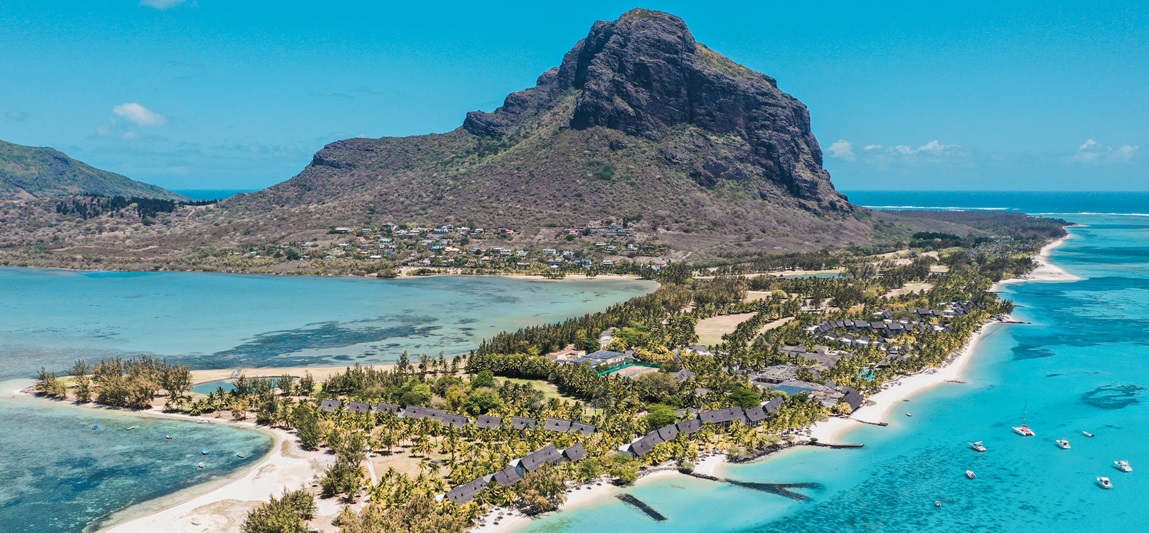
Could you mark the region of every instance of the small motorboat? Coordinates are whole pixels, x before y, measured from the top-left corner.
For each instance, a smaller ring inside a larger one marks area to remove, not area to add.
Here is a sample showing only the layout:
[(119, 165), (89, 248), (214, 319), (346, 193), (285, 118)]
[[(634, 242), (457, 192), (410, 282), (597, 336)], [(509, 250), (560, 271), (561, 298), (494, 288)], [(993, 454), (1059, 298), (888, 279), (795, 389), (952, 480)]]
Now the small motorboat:
[(1100, 487), (1104, 489), (1112, 489), (1113, 485), (1108, 477), (1097, 477), (1096, 480)]
[(93, 425), (91, 429), (94, 430), (98, 430), (99, 428), (99, 426), (97, 425)]
[(1128, 461), (1124, 460), (1114, 461), (1114, 466), (1119, 470), (1130, 474), (1133, 470)]
[(1012, 427), (1012, 430), (1018, 434), (1024, 437), (1031, 437), (1036, 435), (1036, 433), (1024, 423), (1020, 426)]
[(1071, 448), (1069, 441), (1066, 439), (1058, 439), (1057, 441), (1056, 439), (1056, 444), (1059, 448), (1063, 449), (1067, 449), (1066, 450)]
[(139, 426), (131, 426), (127, 428), (126, 427), (126, 431), (131, 431), (137, 428)]
[(1087, 437), (1092, 438), (1095, 436), (1094, 434), (1088, 431), (1084, 431), (1083, 429), (1082, 434)]
[(983, 452), (987, 451), (987, 449), (984, 445), (982, 441), (970, 442), (969, 445), (974, 451)]
[(939, 501), (935, 501), (935, 506), (936, 508), (940, 508), (942, 507), (942, 503)]
[(910, 417), (914, 416), (912, 414), (912, 413), (907, 412), (906, 411), (905, 416)]
[(200, 452), (204, 455), (208, 455), (210, 452), (210, 450), (206, 448), (205, 448)]
[(164, 437), (168, 440), (172, 440), (173, 438), (173, 436), (171, 435), (167, 435)]
[(966, 477), (970, 479), (974, 479), (976, 478), (976, 474), (971, 470), (966, 470), (965, 473)]
[(199, 462), (197, 466), (201, 469), (205, 468), (205, 463), (203, 462)]
[(236, 457), (241, 458), (245, 458), (245, 454), (241, 453), (236, 453)]

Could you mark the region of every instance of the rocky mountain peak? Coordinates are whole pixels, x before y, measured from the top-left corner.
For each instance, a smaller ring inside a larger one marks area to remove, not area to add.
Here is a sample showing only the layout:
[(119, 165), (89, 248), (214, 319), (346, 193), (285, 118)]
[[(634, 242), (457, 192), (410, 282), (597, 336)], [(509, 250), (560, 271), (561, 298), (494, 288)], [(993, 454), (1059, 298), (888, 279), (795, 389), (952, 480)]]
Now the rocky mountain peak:
[[(688, 168), (689, 174), (702, 185), (712, 186), (723, 180), (747, 181), (764, 180), (789, 192), (810, 209), (849, 212), (854, 208), (831, 186), (828, 175), (822, 168), (822, 153), (810, 129), (809, 113), (801, 102), (779, 90), (774, 78), (752, 71), (697, 42), (682, 19), (667, 13), (636, 8), (613, 22), (596, 21), (588, 35), (566, 54), (560, 66), (541, 75), (535, 87), (509, 95), (502, 106), (493, 113), (477, 111), (469, 113), (463, 127), (474, 135), (503, 136), (514, 133), (541, 113), (554, 108), (563, 96), (575, 93), (575, 104), (566, 125), (577, 130), (602, 127), (653, 140), (664, 140), (670, 131), (679, 134), (684, 125), (692, 132), (687, 138), (678, 138), (664, 151), (667, 159)], [(738, 142), (732, 157), (710, 155), (718, 137), (731, 137)]]

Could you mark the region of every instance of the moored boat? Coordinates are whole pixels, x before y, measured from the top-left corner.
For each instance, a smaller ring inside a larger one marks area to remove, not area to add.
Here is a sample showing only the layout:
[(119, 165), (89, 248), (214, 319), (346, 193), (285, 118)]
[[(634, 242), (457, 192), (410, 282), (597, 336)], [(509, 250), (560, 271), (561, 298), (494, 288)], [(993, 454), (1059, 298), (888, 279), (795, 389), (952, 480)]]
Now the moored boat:
[(1037, 435), (1034, 431), (1025, 424), (1023, 423), (1022, 425), (1011, 428), (1016, 433), (1024, 437), (1031, 437)]
[(1108, 490), (1113, 488), (1111, 481), (1108, 477), (1097, 477), (1097, 482), (1101, 488)]
[(1070, 449), (1071, 447), (1069, 441), (1066, 439), (1057, 439), (1056, 442), (1057, 446), (1062, 449)]
[(197, 466), (201, 469), (205, 468), (205, 463), (203, 462), (199, 462)]
[(1083, 429), (1082, 434), (1087, 437), (1092, 438), (1095, 436), (1094, 434), (1088, 431), (1084, 431)]
[(210, 452), (210, 450), (206, 448), (205, 448), (200, 452), (204, 455), (208, 455)]
[(966, 469), (965, 474), (967, 478), (972, 479), (976, 478), (976, 474), (971, 470), (967, 470)]
[(987, 451), (987, 449), (984, 445), (982, 441), (970, 442), (969, 445), (974, 451), (983, 452)]
[(1114, 466), (1119, 470), (1130, 474), (1133, 470), (1128, 461), (1124, 460), (1114, 461)]

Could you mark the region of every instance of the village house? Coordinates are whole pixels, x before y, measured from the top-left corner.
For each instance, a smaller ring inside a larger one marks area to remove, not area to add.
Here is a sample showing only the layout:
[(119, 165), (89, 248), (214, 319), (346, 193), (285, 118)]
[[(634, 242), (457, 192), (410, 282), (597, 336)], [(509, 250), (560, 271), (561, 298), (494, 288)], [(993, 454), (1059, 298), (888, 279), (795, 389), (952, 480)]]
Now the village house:
[(747, 423), (743, 411), (740, 407), (735, 406), (727, 408), (702, 412), (699, 415), (699, 420), (703, 423), (714, 424), (724, 426), (728, 426), (735, 422)]

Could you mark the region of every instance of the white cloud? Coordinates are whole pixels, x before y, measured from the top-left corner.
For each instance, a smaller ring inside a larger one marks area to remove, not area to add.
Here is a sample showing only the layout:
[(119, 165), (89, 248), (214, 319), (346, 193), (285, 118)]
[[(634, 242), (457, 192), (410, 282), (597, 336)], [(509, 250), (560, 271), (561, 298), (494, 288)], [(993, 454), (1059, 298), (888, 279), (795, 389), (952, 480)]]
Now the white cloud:
[(1075, 154), (1068, 160), (1073, 163), (1092, 164), (1127, 162), (1133, 160), (1140, 146), (1132, 145), (1124, 145), (1116, 149), (1099, 143), (1094, 139), (1090, 138), (1078, 147)]
[(961, 146), (956, 144), (943, 144), (936, 140), (932, 140), (927, 143), (916, 148), (908, 145), (901, 145), (885, 146), (878, 144), (873, 144), (867, 145), (862, 149), (866, 152), (888, 156), (897, 156), (912, 157), (920, 154), (936, 156), (943, 156), (955, 153), (961, 149)]
[(140, 104), (136, 103), (124, 103), (113, 108), (112, 112), (128, 121), (141, 126), (156, 126), (165, 125), (168, 121), (167, 117), (152, 111)]
[(144, 6), (152, 7), (156, 9), (163, 10), (174, 8), (186, 2), (186, 0), (141, 0), (140, 4)]
[(851, 142), (846, 140), (839, 140), (828, 146), (828, 151), (831, 157), (842, 159), (848, 161), (853, 161), (856, 159), (856, 155), (853, 150), (853, 146)]
[(1138, 150), (1140, 146), (1124, 145), (1113, 152), (1112, 159), (1119, 161), (1128, 161), (1132, 159)]

